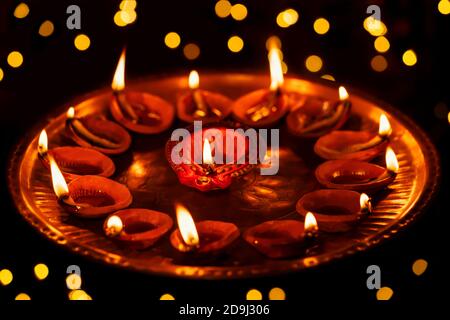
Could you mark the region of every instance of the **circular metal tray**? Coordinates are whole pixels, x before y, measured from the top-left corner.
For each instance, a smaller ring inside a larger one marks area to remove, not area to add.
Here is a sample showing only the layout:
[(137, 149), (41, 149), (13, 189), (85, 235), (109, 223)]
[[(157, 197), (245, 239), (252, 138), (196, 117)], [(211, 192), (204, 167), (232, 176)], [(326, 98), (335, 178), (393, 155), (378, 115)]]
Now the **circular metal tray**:
[[(137, 251), (122, 247), (104, 236), (102, 229), (102, 220), (85, 220), (72, 216), (60, 207), (52, 190), (50, 175), (37, 158), (37, 140), (41, 129), (46, 128), (49, 138), (49, 147), (74, 144), (64, 135), (65, 112), (69, 106), (75, 105), (79, 116), (99, 111), (107, 114), (112, 91), (104, 89), (68, 102), (49, 117), (37, 124), (22, 140), (10, 159), (8, 173), (11, 193), (20, 214), (41, 233), (54, 242), (72, 251), (108, 264), (153, 274), (197, 278), (235, 278), (274, 274), (298, 270), (320, 264), (364, 250), (391, 237), (417, 217), (422, 212), (436, 190), (440, 173), (438, 156), (434, 147), (425, 134), (409, 119), (393, 108), (366, 98), (348, 88), (353, 104), (352, 115), (344, 128), (353, 130), (366, 129), (376, 131), (379, 115), (383, 112), (389, 115), (393, 129), (392, 146), (398, 157), (400, 169), (396, 179), (388, 188), (374, 197), (374, 213), (362, 220), (353, 231), (339, 234), (320, 234), (320, 245), (310, 249), (306, 254), (292, 259), (272, 260), (261, 255), (240, 237), (224, 255), (200, 260), (178, 252), (170, 246), (167, 235), (149, 250)], [(211, 219), (233, 222), (243, 231), (250, 226), (272, 219), (300, 219), (295, 210), (296, 201), (305, 193), (320, 188), (314, 176), (314, 170), (321, 161), (312, 150), (314, 140), (304, 140), (291, 136), (281, 121), (280, 127), (280, 170), (276, 176), (260, 176), (256, 170), (235, 182), (229, 190), (203, 193), (179, 184), (164, 155), (164, 146), (170, 136), (171, 130), (159, 135), (148, 136), (134, 135), (131, 149), (123, 155), (112, 157), (117, 167), (114, 179), (127, 185), (134, 197), (131, 207), (142, 207), (165, 212), (174, 217), (174, 201), (186, 204), (196, 221)], [(269, 86), (269, 77), (257, 74), (224, 74), (210, 73), (201, 75), (202, 88), (214, 90), (235, 98), (252, 90)], [(171, 76), (146, 78), (129, 83), (128, 89), (155, 93), (174, 103), (178, 94), (187, 88), (187, 77)], [(337, 88), (333, 82), (314, 82), (298, 78), (287, 78), (285, 84), (286, 88), (304, 94), (337, 99)], [(186, 126), (177, 120), (172, 128)]]

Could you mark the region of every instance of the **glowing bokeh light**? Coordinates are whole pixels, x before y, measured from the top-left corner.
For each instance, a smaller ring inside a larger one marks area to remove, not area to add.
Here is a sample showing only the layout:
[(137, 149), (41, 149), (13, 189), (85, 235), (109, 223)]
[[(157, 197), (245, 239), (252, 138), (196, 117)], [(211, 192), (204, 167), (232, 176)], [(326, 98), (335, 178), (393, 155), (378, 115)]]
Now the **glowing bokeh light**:
[(19, 19), (23, 19), (24, 18), (28, 15), (30, 10), (29, 9), (28, 5), (25, 3), (21, 3), (15, 8), (14, 12), (14, 16)]
[(137, 6), (137, 2), (134, 0), (123, 0), (120, 4), (119, 6), (120, 10), (129, 11), (135, 10), (136, 6)]
[(19, 293), (15, 298), (15, 300), (31, 300), (31, 298), (28, 294), (24, 293)]
[(381, 53), (387, 52), (389, 50), (390, 46), (390, 44), (387, 38), (383, 36), (380, 36), (376, 38), (374, 42), (374, 46), (375, 50)]
[(0, 282), (3, 286), (7, 286), (8, 285), (12, 282), (13, 278), (13, 275), (11, 271), (7, 269), (2, 269), (0, 272)]
[(122, 27), (126, 26), (127, 24), (123, 19), (123, 11), (119, 11), (115, 13), (114, 18), (114, 22), (117, 26)]
[(190, 43), (185, 46), (184, 45), (183, 52), (184, 54), (187, 59), (192, 60), (197, 59), (200, 54), (200, 50), (199, 46), (193, 43)]
[(69, 292), (69, 296), (68, 294), (70, 300), (92, 300), (91, 296), (84, 291), (85, 290), (78, 289), (77, 290), (73, 290)]
[(390, 287), (382, 287), (377, 291), (376, 296), (377, 300), (390, 300), (393, 295), (394, 292), (393, 291)]
[(450, 1), (448, 0), (440, 0), (438, 4), (438, 10), (441, 14), (446, 15), (450, 14)]
[(7, 57), (7, 61), (10, 66), (14, 68), (16, 68), (20, 67), (23, 63), (23, 58), (22, 54), (18, 51), (12, 51)]
[(248, 13), (246, 6), (242, 4), (236, 4), (232, 6), (230, 11), (232, 18), (238, 21), (244, 20), (246, 17)]
[(329, 74), (325, 74), (320, 77), (323, 79), (325, 79), (331, 81), (335, 81), (335, 80), (334, 76), (333, 76)]
[(417, 62), (417, 57), (415, 52), (411, 49), (410, 49), (406, 51), (405, 51), (402, 57), (403, 63), (408, 66), (412, 66), (416, 64)]
[(269, 292), (269, 300), (286, 300), (286, 295), (283, 289), (276, 287), (274, 288), (272, 288)]
[(4, 77), (4, 73), (2, 69), (0, 67), (0, 80), (1, 82)]
[(69, 274), (66, 278), (66, 285), (68, 289), (72, 290), (76, 290), (81, 288), (82, 282), (81, 276), (77, 274), (73, 273), (71, 274)]
[(370, 63), (373, 70), (377, 72), (381, 72), (387, 69), (388, 65), (388, 63), (385, 57), (381, 55), (377, 55), (372, 58)]
[(277, 15), (276, 21), (277, 25), (283, 28), (285, 28), (289, 27), (297, 22), (299, 17), (298, 12), (294, 9), (290, 8), (281, 12)]
[(81, 51), (83, 51), (87, 50), (90, 46), (90, 39), (87, 35), (83, 34), (80, 34), (76, 36), (74, 40), (74, 44), (77, 49)]
[(244, 41), (238, 36), (234, 36), (230, 37), (227, 44), (230, 51), (236, 53), (240, 51), (241, 51), (244, 46)]
[(323, 18), (320, 18), (316, 19), (313, 25), (313, 27), (316, 33), (321, 35), (325, 34), (329, 31), (330, 27), (330, 25), (327, 19)]
[(364, 20), (363, 25), (365, 30), (369, 32), (372, 36), (382, 36), (386, 34), (387, 32), (387, 28), (385, 24), (380, 20), (375, 19), (371, 15)]
[(173, 295), (166, 293), (167, 294), (163, 294), (160, 298), (159, 300), (175, 300), (175, 297)]
[(305, 65), (307, 69), (311, 72), (317, 72), (322, 69), (323, 64), (322, 60), (319, 56), (315, 55), (310, 55), (305, 61)]
[(426, 270), (428, 266), (428, 262), (426, 260), (422, 259), (418, 259), (413, 263), (412, 268), (413, 273), (418, 276), (422, 275)]
[(50, 36), (54, 31), (54, 26), (52, 22), (48, 20), (45, 20), (40, 26), (38, 31), (41, 36), (46, 37)]
[(49, 273), (49, 269), (48, 268), (45, 264), (41, 263), (38, 264), (34, 266), (34, 273), (37, 279), (39, 280), (43, 280), (47, 277)]
[(221, 0), (217, 2), (215, 6), (215, 12), (217, 16), (221, 18), (225, 18), (230, 15), (232, 6), (230, 2), (226, 0)]
[(177, 48), (180, 44), (181, 43), (181, 39), (178, 33), (174, 32), (171, 32), (167, 33), (164, 39), (165, 45), (170, 48), (173, 49)]
[(248, 291), (246, 295), (246, 300), (262, 300), (262, 295), (260, 291), (256, 289), (252, 289)]

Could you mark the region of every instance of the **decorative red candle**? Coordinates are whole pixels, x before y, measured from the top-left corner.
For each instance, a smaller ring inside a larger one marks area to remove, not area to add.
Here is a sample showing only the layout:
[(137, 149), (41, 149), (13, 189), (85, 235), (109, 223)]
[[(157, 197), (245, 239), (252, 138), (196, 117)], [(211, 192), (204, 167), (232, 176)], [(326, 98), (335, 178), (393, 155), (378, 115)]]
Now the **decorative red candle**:
[(135, 249), (144, 249), (151, 246), (168, 232), (172, 228), (173, 222), (171, 217), (164, 213), (152, 210), (132, 208), (132, 209), (119, 210), (108, 217), (105, 221), (103, 227), (105, 234), (122, 244)]
[(182, 252), (194, 252), (200, 254), (206, 254), (219, 253), (223, 251), (233, 242), (238, 238), (240, 234), (239, 230), (234, 224), (225, 222), (208, 220), (195, 223), (191, 215), (187, 209), (178, 203), (176, 209), (178, 229), (173, 232), (170, 237), (170, 242), (174, 248)]
[(318, 231), (317, 223), (313, 216), (308, 216), (308, 220), (303, 223), (296, 220), (273, 220), (265, 222), (250, 228), (245, 232), (243, 236), (245, 240), (263, 254), (271, 258), (285, 258), (295, 256), (302, 254), (311, 243), (311, 241), (317, 237)]
[(398, 170), (398, 162), (394, 152), (389, 146), (386, 150), (386, 168), (371, 163), (355, 160), (330, 160), (318, 166), (315, 172), (316, 177), (319, 182), (327, 188), (352, 190), (362, 192), (373, 192), (384, 188), (394, 181)]
[(351, 109), (351, 103), (347, 92), (344, 87), (340, 86), (339, 89), (339, 102), (335, 102), (315, 97), (308, 97), (303, 99), (303, 103), (298, 105), (296, 108), (291, 110), (286, 120), (289, 131), (295, 135), (302, 137), (319, 137), (333, 130), (336, 130), (343, 126), (349, 116)]
[(114, 93), (111, 101), (110, 108), (112, 114), (116, 121), (120, 123), (128, 129), (135, 132), (143, 134), (154, 134), (159, 133), (169, 128), (174, 120), (175, 112), (173, 105), (158, 96), (147, 93), (141, 92), (125, 91), (125, 48), (120, 57), (116, 70), (112, 84), (112, 88)]
[(389, 142), (389, 137), (392, 131), (391, 126), (386, 116), (383, 113), (380, 117), (379, 128), (377, 135), (368, 131), (334, 131), (318, 139), (314, 147), (314, 151), (321, 157), (325, 159), (340, 159), (371, 160), (383, 152), (384, 152)]
[(177, 100), (177, 111), (178, 117), (184, 121), (189, 122), (196, 120), (201, 120), (205, 122), (218, 121), (223, 119), (229, 115), (231, 111), (232, 100), (221, 94), (215, 92), (199, 89), (200, 79), (198, 72), (194, 70), (190, 72), (188, 80), (189, 91), (182, 95)]
[(74, 142), (83, 147), (92, 148), (100, 152), (107, 154), (119, 154), (125, 152), (129, 147), (131, 143), (131, 138), (127, 131), (117, 124), (108, 120), (103, 115), (89, 115), (81, 117), (75, 117), (75, 107), (70, 107), (66, 114), (67, 117), (65, 130), (67, 134)]
[(115, 166), (112, 160), (103, 154), (93, 149), (78, 147), (66, 146), (62, 147), (58, 147), (48, 150), (48, 138), (45, 130), (42, 130), (38, 143), (38, 153), (40, 159), (46, 168), (50, 168), (49, 159), (49, 155), (53, 157), (65, 177), (72, 180), (82, 175), (96, 175), (106, 177), (111, 176), (115, 170)]
[(365, 194), (359, 194), (358, 192), (347, 190), (324, 189), (311, 192), (306, 194), (297, 202), (296, 209), (298, 213), (305, 217), (311, 211), (316, 218), (320, 229), (327, 232), (341, 232), (350, 230), (359, 219), (363, 215), (371, 211), (371, 206), (369, 197)]
[(51, 172), (53, 188), (56, 195), (59, 201), (64, 208), (80, 217), (89, 218), (94, 218), (101, 217), (109, 213), (129, 206), (132, 201), (132, 196), (127, 187), (119, 183), (104, 177), (87, 175), (78, 178), (72, 181), (67, 185), (65, 180), (58, 166), (52, 156), (48, 155)]

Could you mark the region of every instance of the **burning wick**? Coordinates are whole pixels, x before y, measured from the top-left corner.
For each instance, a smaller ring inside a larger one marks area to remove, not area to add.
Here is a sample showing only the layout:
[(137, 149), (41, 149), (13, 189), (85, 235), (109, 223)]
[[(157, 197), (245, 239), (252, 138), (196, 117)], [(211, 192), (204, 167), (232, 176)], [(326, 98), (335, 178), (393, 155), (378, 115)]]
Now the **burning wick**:
[(180, 204), (176, 204), (176, 210), (177, 222), (180, 234), (184, 243), (179, 245), (178, 250), (186, 252), (187, 251), (192, 251), (199, 247), (200, 245), (199, 237), (195, 223), (190, 213), (185, 207)]
[(199, 74), (196, 70), (192, 70), (189, 75), (188, 79), (188, 83), (190, 90), (191, 88), (192, 96), (196, 109), (194, 113), (197, 117), (207, 117), (210, 110), (213, 113), (218, 117), (222, 117), (222, 113), (219, 109), (209, 106), (205, 101), (202, 93), (199, 89), (199, 85), (200, 81)]
[(114, 215), (110, 217), (109, 217), (107, 221), (105, 230), (105, 234), (110, 237), (115, 237), (121, 234), (121, 233), (123, 229), (123, 224), (121, 218), (115, 215)]
[(305, 216), (304, 225), (304, 238), (308, 241), (312, 241), (318, 238), (318, 232), (319, 230), (317, 222), (315, 217), (312, 212), (308, 212)]
[(360, 197), (360, 203), (361, 213), (363, 214), (367, 214), (372, 212), (372, 207), (371, 200), (367, 194), (363, 193), (362, 193)]
[(45, 129), (41, 131), (38, 141), (38, 153), (41, 158), (46, 159), (48, 155), (48, 137)]
[(204, 139), (203, 152), (203, 167), (207, 176), (215, 172), (215, 166), (212, 155), (211, 146), (208, 140), (209, 139)]
[(399, 169), (399, 166), (397, 158), (395, 154), (395, 153), (391, 147), (387, 147), (385, 156), (386, 166), (387, 170), (392, 174), (397, 174)]

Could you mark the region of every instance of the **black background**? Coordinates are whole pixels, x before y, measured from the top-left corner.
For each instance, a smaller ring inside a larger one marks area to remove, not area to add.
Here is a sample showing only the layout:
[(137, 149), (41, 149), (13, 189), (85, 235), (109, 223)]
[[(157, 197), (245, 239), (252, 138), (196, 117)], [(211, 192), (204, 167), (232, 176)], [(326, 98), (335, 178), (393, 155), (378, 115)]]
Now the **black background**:
[[(275, 1), (245, 0), (249, 15), (245, 20), (221, 19), (214, 14), (215, 1), (138, 1), (138, 17), (135, 23), (124, 28), (117, 27), (112, 19), (121, 1), (27, 1), (31, 11), (25, 19), (14, 19), (13, 12), (19, 1), (7, 1), (0, 3), (0, 66), (6, 74), (0, 84), (1, 135), (0, 258), (0, 269), (7, 268), (13, 271), (14, 281), (8, 286), (0, 288), (0, 302), (12, 301), (18, 292), (26, 292), (36, 301), (66, 301), (65, 272), (68, 265), (75, 264), (81, 266), (84, 289), (97, 301), (157, 301), (163, 293), (170, 293), (180, 301), (243, 301), (249, 288), (258, 288), (266, 299), (271, 287), (283, 287), (290, 305), (301, 307), (313, 302), (344, 301), (354, 303), (376, 303), (375, 292), (366, 288), (366, 267), (372, 264), (380, 265), (382, 273), (382, 284), (393, 288), (394, 295), (390, 303), (421, 303), (436, 302), (444, 298), (443, 290), (448, 281), (444, 272), (444, 253), (447, 249), (447, 227), (443, 220), (449, 209), (448, 200), (449, 124), (445, 118), (435, 116), (435, 106), (439, 103), (449, 104), (450, 52), (445, 45), (450, 29), (450, 16), (439, 14), (436, 1)], [(272, 34), (278, 35), (283, 43), (284, 60), (288, 63), (290, 73), (316, 77), (329, 72), (339, 81), (361, 89), (396, 106), (412, 118), (430, 135), (441, 154), (443, 177), (439, 195), (420, 220), (391, 240), (364, 253), (314, 269), (291, 275), (234, 281), (192, 281), (148, 276), (102, 265), (65, 251), (42, 237), (23, 220), (11, 202), (5, 177), (8, 155), (20, 138), (34, 122), (75, 96), (110, 84), (117, 58), (123, 45), (128, 45), (127, 78), (145, 75), (187, 72), (192, 68), (220, 70), (267, 70), (265, 40)], [(383, 21), (388, 25), (391, 48), (385, 55), (390, 65), (386, 71), (378, 73), (370, 69), (370, 60), (376, 53), (373, 47), (373, 38), (362, 28), (368, 4), (380, 4)], [(192, 62), (183, 57), (182, 46), (172, 51), (164, 45), (164, 35), (175, 30), (182, 36), (182, 45), (194, 41), (201, 47), (200, 57)], [(288, 29), (280, 29), (275, 22), (276, 14), (291, 6), (300, 13), (299, 21)], [(72, 4), (80, 5), (82, 13), (82, 30), (66, 29), (66, 7)], [(316, 75), (305, 70), (304, 59), (311, 54), (317, 54), (324, 59), (324, 68)], [(311, 25), (321, 15), (331, 22), (331, 29), (325, 36), (317, 36)], [(73, 39), (80, 32), (89, 35), (92, 44), (86, 52), (80, 52), (73, 47)], [(234, 54), (227, 49), (227, 39), (234, 34), (239, 34), (246, 44), (240, 53)], [(24, 63), (18, 70), (7, 66), (6, 57), (12, 50), (18, 50), (24, 55)], [(33, 266), (39, 262), (46, 263), (51, 271), (49, 277), (41, 283), (34, 279)], [(401, 62), (402, 52), (412, 47), (418, 55), (418, 63), (411, 68)], [(38, 35), (39, 24), (49, 18), (55, 25), (55, 32), (48, 39)], [(428, 270), (419, 278), (411, 272), (412, 263), (420, 257), (429, 262)]]

